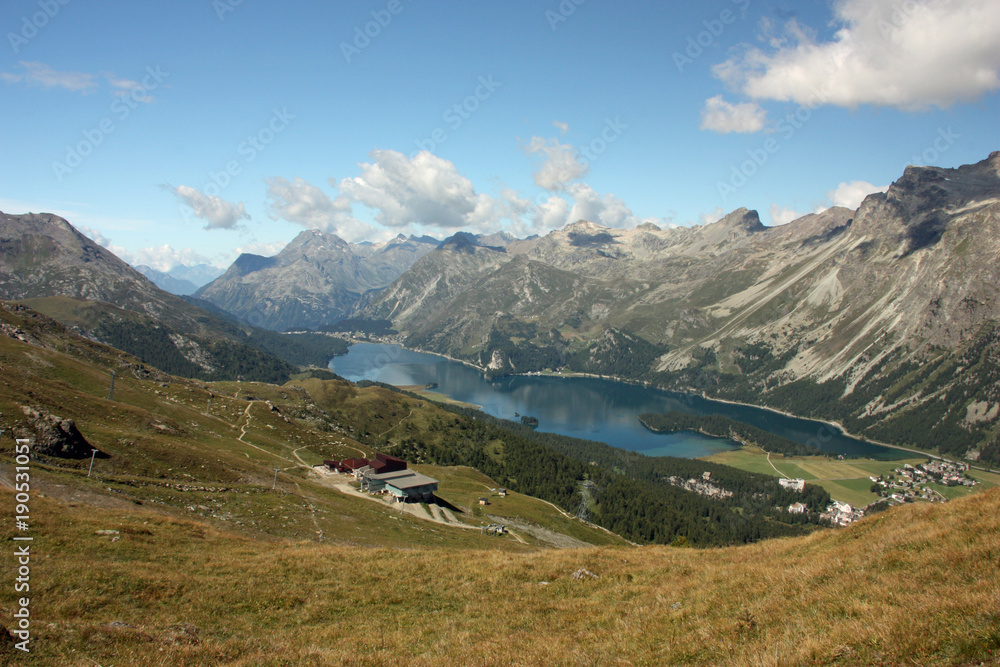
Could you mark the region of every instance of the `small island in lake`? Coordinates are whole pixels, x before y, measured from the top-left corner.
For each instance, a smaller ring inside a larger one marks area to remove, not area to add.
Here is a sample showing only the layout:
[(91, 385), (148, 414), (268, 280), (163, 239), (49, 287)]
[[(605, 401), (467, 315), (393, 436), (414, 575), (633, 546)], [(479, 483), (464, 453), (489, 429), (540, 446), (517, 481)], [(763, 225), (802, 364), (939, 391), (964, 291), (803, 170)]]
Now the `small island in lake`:
[(797, 442), (774, 434), (746, 423), (718, 415), (696, 415), (678, 411), (672, 411), (667, 413), (647, 413), (639, 415), (638, 419), (646, 428), (654, 432), (671, 433), (679, 431), (694, 431), (715, 437), (728, 438), (744, 444), (755, 445), (768, 452), (800, 456), (829, 455), (817, 447)]
[(530, 416), (524, 415), (526, 416), (521, 416), (521, 423), (525, 425), (529, 426), (533, 428), (537, 427), (539, 425), (539, 421), (536, 417)]

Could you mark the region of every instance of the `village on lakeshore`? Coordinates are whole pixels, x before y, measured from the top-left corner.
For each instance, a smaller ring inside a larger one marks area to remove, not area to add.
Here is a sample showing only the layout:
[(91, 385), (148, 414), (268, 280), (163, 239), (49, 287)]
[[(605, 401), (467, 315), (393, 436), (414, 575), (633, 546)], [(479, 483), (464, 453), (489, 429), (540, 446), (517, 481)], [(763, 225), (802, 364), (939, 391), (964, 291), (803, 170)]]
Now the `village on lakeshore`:
[[(907, 463), (884, 475), (873, 475), (868, 478), (872, 482), (871, 491), (881, 497), (863, 507), (853, 507), (850, 503), (834, 500), (819, 517), (833, 526), (846, 526), (866, 516), (900, 504), (918, 501), (943, 503), (949, 500), (929, 484), (938, 484), (950, 487), (957, 486), (972, 487), (979, 483), (967, 475), (969, 464), (937, 459), (914, 465)], [(785, 488), (803, 491), (805, 480), (783, 478), (778, 481)], [(808, 510), (803, 503), (794, 503), (787, 508), (790, 513), (804, 513)]]

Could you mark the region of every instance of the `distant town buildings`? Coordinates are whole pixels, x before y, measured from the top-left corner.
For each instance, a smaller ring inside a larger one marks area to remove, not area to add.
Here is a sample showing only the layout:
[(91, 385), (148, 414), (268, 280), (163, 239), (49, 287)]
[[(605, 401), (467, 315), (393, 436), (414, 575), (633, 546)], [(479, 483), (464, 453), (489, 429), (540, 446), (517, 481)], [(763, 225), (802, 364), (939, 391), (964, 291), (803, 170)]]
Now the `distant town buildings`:
[(847, 525), (873, 511), (895, 505), (920, 500), (930, 502), (948, 502), (946, 498), (932, 488), (930, 484), (938, 484), (946, 486), (974, 486), (978, 483), (966, 475), (970, 465), (943, 460), (932, 460), (918, 465), (905, 464), (886, 475), (868, 477), (872, 482), (872, 492), (877, 491), (882, 498), (860, 509), (856, 509), (845, 503), (833, 502), (821, 516), (835, 526)]

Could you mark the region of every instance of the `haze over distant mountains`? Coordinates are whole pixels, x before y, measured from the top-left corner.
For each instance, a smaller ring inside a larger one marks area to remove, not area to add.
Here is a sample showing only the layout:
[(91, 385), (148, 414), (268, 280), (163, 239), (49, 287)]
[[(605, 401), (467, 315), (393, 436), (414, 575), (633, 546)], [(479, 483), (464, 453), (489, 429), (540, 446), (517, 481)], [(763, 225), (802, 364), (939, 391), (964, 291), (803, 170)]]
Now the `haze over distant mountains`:
[(162, 289), (176, 295), (191, 295), (204, 285), (220, 276), (224, 271), (213, 266), (204, 263), (191, 266), (177, 265), (166, 271), (161, 271), (145, 265), (136, 265), (135, 268)]

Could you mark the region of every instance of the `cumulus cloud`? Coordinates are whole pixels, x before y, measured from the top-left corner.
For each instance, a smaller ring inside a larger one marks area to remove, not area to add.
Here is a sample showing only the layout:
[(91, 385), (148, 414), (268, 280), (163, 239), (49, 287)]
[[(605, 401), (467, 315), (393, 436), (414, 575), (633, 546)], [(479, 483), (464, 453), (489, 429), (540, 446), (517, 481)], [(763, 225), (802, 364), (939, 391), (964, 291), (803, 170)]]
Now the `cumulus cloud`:
[(216, 196), (208, 196), (196, 189), (183, 185), (171, 189), (181, 202), (191, 209), (195, 216), (206, 221), (206, 229), (231, 229), (237, 226), (238, 222), (243, 219), (250, 219), (242, 202), (235, 204), (226, 201)]
[(556, 139), (546, 139), (536, 136), (523, 148), (528, 155), (539, 155), (543, 158), (540, 168), (534, 173), (534, 182), (539, 186), (547, 190), (562, 190), (571, 182), (580, 178), (588, 172), (588, 166), (580, 161), (577, 151), (572, 145), (559, 143)]
[(112, 251), (118, 256), (133, 266), (145, 265), (162, 272), (166, 272), (178, 266), (192, 266), (200, 264), (211, 264), (211, 259), (190, 248), (175, 248), (168, 244), (143, 248), (133, 251), (129, 251), (117, 246), (111, 246)]
[(541, 201), (540, 201), (535, 209), (534, 222), (534, 228), (540, 230), (548, 230), (558, 228), (567, 224), (570, 208), (569, 202), (561, 196), (553, 195)]
[(343, 199), (335, 201), (318, 187), (301, 178), (296, 178), (292, 181), (279, 177), (274, 177), (267, 180), (267, 190), (269, 214), (274, 218), (281, 218), (308, 228), (332, 232), (350, 216), (351, 208), (350, 202)]
[(345, 178), (336, 183), (341, 195), (351, 202), (358, 203), (376, 211), (375, 219), (379, 224), (391, 228), (401, 228), (413, 225), (433, 227), (443, 230), (466, 229), (478, 229), (497, 221), (499, 210), (496, 198), (476, 192), (471, 181), (459, 173), (454, 164), (427, 151), (420, 151), (412, 157), (390, 150), (374, 150), (370, 155), (372, 162), (360, 164), (361, 174), (356, 177)]
[(111, 239), (105, 236), (98, 230), (82, 225), (77, 227), (81, 232), (99, 245), (106, 248), (110, 246), (111, 243)]
[(753, 133), (763, 129), (767, 112), (754, 102), (730, 103), (724, 100), (721, 94), (706, 100), (705, 106), (702, 111), (700, 128), (720, 133)]
[(234, 251), (237, 255), (247, 253), (270, 257), (277, 254), (287, 245), (286, 241), (263, 242), (254, 240), (250, 242), (236, 247)]
[(500, 229), (504, 220), (520, 223), (532, 204), (507, 188), (497, 197), (477, 192), (469, 179), (459, 173), (455, 165), (426, 151), (422, 151), (410, 157), (392, 150), (375, 150), (370, 154), (371, 162), (359, 164), (359, 176), (329, 180), (335, 191), (332, 195), (299, 177), (291, 181), (278, 177), (268, 179), (269, 214), (304, 226), (338, 234), (350, 240), (370, 237), (379, 233), (377, 229), (354, 216), (354, 206), (359, 205), (373, 212), (375, 221), (383, 227), (397, 231), (451, 233), (458, 229), (489, 233)]
[[(478, 233), (491, 233), (503, 229), (519, 235), (542, 233), (580, 219), (586, 219), (610, 227), (631, 227), (647, 220), (638, 218), (621, 199), (612, 193), (598, 193), (587, 184), (560, 182), (559, 192), (542, 193), (533, 201), (507, 187), (496, 194), (478, 193), (470, 182), (451, 162), (424, 151), (409, 157), (392, 150), (377, 150), (370, 154), (371, 161), (360, 165), (359, 176), (330, 180), (330, 193), (300, 178), (291, 181), (277, 176), (268, 180), (269, 213), (273, 217), (335, 233), (349, 240), (369, 239), (385, 231), (447, 235), (462, 230)], [(359, 221), (353, 213), (357, 205), (371, 212), (378, 227)]]
[(801, 217), (804, 215), (790, 208), (782, 207), (777, 204), (772, 204), (769, 209), (772, 226), (780, 226), (791, 222)]
[(857, 209), (865, 197), (870, 194), (877, 192), (885, 192), (889, 186), (876, 186), (865, 181), (853, 181), (851, 182), (841, 182), (838, 187), (828, 192), (827, 195), (833, 206), (841, 206), (853, 209)]
[(9, 83), (20, 83), (47, 88), (60, 88), (75, 92), (89, 92), (96, 88), (97, 84), (93, 75), (88, 73), (68, 71), (60, 72), (43, 63), (34, 61), (20, 61), (21, 72), (16, 73), (0, 72), (0, 78)]
[(735, 89), (755, 99), (770, 99), (812, 105), (818, 102), (853, 108), (864, 103), (915, 111), (933, 106), (943, 108), (1000, 89), (1000, 15), (995, 0), (840, 0), (834, 3), (834, 25), (839, 27), (831, 41), (821, 41), (794, 20), (785, 23), (783, 36), (770, 38), (768, 51), (751, 47), (715, 67), (713, 73)]
[(599, 194), (586, 184), (579, 183), (568, 185), (568, 191), (573, 200), (573, 204), (566, 222), (571, 222), (581, 219), (588, 220), (609, 227), (623, 228), (632, 227), (644, 221), (636, 217), (623, 200), (611, 193), (603, 195)]
[(557, 121), (553, 121), (553, 126), (559, 129), (563, 135), (564, 134), (567, 133), (569, 129), (568, 123)]
[(709, 212), (703, 213), (699, 216), (698, 223), (704, 225), (713, 223), (719, 221), (725, 214), (724, 209), (720, 206)]
[(533, 206), (532, 216), (533, 222), (532, 227), (535, 232), (544, 232), (583, 219), (608, 227), (625, 228), (633, 227), (644, 222), (661, 222), (653, 218), (641, 218), (635, 215), (622, 199), (612, 193), (600, 194), (587, 184), (575, 183), (567, 186), (565, 193), (555, 194), (540, 200)]

